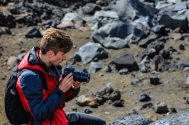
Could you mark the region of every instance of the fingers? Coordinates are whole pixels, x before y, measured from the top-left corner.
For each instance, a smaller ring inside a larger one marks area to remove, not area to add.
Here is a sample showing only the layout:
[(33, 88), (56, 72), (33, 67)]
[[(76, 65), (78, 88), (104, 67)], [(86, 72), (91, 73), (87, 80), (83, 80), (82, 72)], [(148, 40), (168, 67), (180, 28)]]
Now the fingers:
[(68, 79), (71, 75), (72, 77), (72, 73), (70, 73), (63, 79)]
[(81, 85), (81, 82), (75, 81), (74, 81), (72, 86), (74, 89), (78, 89)]

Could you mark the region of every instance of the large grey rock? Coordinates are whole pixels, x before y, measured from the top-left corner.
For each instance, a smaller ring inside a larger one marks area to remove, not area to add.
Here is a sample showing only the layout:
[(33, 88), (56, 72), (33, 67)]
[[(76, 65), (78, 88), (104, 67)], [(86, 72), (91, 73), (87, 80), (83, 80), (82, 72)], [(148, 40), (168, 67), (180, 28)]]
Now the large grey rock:
[(158, 14), (160, 10), (150, 5), (145, 5), (146, 9), (152, 13), (156, 15)]
[(98, 71), (101, 70), (101, 64), (96, 62), (91, 62), (90, 65), (88, 72), (94, 74)]
[(101, 10), (101, 7), (96, 4), (92, 3), (87, 3), (84, 7), (83, 5), (83, 10), (84, 14), (94, 14), (96, 10), (97, 11)]
[(166, 1), (158, 1), (155, 8), (161, 10), (162, 10), (172, 5), (173, 5), (173, 3)]
[(132, 35), (130, 39), (137, 41), (141, 39), (145, 34), (143, 30), (142, 24), (141, 26), (140, 24), (131, 22), (132, 23), (124, 23), (120, 21), (114, 21), (116, 22), (109, 23), (104, 26), (100, 27), (98, 30), (94, 30), (92, 34), (92, 37), (94, 41), (95, 42), (103, 44), (104, 41), (102, 40), (104, 39), (108, 37), (108, 38), (117, 37), (121, 39), (125, 39), (126, 38), (130, 35)]
[(173, 11), (180, 11), (186, 9), (187, 9), (187, 5), (186, 1), (182, 1), (184, 2), (180, 2), (173, 5)]
[(185, 31), (188, 30), (188, 21), (187, 17), (183, 14), (176, 13), (170, 12), (162, 12), (161, 14), (160, 12), (157, 20), (159, 24), (164, 25), (165, 25), (166, 28), (171, 28), (173, 29), (180, 28), (180, 29)]
[(147, 10), (144, 5), (140, 0), (119, 0), (121, 1), (117, 1), (115, 7), (116, 12), (118, 13), (119, 17), (123, 18), (127, 18), (128, 19), (133, 20), (140, 17), (149, 17), (149, 19), (155, 18), (154, 17), (154, 15)]
[(105, 18), (118, 19), (119, 18), (117, 13), (113, 11), (96, 11), (93, 17), (92, 22), (95, 23), (99, 18), (103, 18), (101, 19)]
[(130, 71), (137, 71), (139, 69), (138, 66), (138, 65), (135, 60), (133, 56), (131, 55), (126, 54), (126, 55), (116, 58), (111, 62), (117, 66), (114, 67), (118, 70), (125, 68), (126, 68)]
[(189, 123), (189, 111), (188, 110), (180, 113), (178, 113), (174, 115), (172, 115), (168, 117), (157, 120), (156, 121), (149, 124), (150, 125), (188, 125)]
[(76, 21), (85, 22), (81, 16), (76, 13), (67, 13), (64, 17), (61, 22), (70, 21)]
[(100, 59), (104, 59), (108, 57), (108, 54), (99, 43), (95, 43), (89, 42), (88, 43), (79, 48), (79, 52), (76, 54), (74, 55), (76, 56), (80, 56), (81, 58), (81, 62), (82, 60), (83, 64), (86, 64), (90, 62), (95, 58), (99, 60)]
[(158, 35), (150, 35), (146, 38), (141, 40), (138, 44), (140, 47), (147, 47), (147, 45), (154, 41), (158, 38)]
[(126, 40), (118, 38), (108, 38), (110, 37), (106, 38), (105, 39), (102, 44), (105, 48), (110, 49), (119, 49), (123, 48), (128, 47), (128, 42)]
[(124, 117), (119, 120), (112, 121), (106, 125), (147, 125), (152, 122), (152, 121), (144, 116), (143, 116), (137, 115), (139, 116), (134, 116)]
[(135, 23), (139, 23), (146, 27), (146, 28), (150, 29), (150, 25), (151, 27), (153, 25), (151, 19), (150, 20), (148, 16), (146, 17), (141, 17), (138, 19), (134, 20)]

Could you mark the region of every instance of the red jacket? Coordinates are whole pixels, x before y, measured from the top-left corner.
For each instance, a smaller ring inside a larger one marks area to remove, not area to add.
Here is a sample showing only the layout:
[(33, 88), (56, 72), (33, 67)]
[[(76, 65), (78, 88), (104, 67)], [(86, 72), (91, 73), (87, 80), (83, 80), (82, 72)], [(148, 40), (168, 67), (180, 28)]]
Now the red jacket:
[(20, 70), (24, 69), (25, 68), (37, 69), (41, 71), (45, 74), (45, 76), (47, 83), (47, 91), (43, 88), (42, 83), (37, 74), (33, 72), (28, 70), (23, 72), (19, 78), (16, 86), (21, 99), (23, 105), (25, 109), (26, 110), (30, 112), (32, 116), (29, 123), (26, 125), (68, 125), (69, 121), (68, 121), (66, 113), (63, 109), (64, 105), (65, 107), (65, 102), (70, 100), (74, 98), (79, 93), (79, 89), (75, 90), (71, 88), (70, 90), (65, 93), (58, 88), (59, 80), (60, 75), (57, 75), (62, 73), (62, 67), (58, 66), (58, 67), (53, 66), (51, 67), (47, 67), (39, 58), (38, 54), (40, 50), (40, 48), (35, 46), (26, 55), (21, 62), (18, 68)]

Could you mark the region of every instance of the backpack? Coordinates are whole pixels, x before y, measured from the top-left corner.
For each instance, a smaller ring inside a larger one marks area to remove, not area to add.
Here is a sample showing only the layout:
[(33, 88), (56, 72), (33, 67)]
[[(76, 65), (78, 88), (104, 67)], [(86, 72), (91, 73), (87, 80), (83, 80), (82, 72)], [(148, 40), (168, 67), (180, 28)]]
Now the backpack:
[(20, 71), (18, 70), (18, 66), (16, 66), (15, 68), (14, 66), (13, 72), (8, 81), (6, 86), (4, 102), (5, 108), (5, 112), (8, 119), (11, 124), (19, 125), (20, 124), (24, 124), (28, 123), (30, 118), (31, 118), (31, 114), (25, 110), (23, 106), (18, 92), (16, 88), (16, 85), (18, 77), (20, 76), (22, 72), (29, 70), (33, 72), (34, 72), (39, 75), (39, 79), (40, 78), (42, 82), (43, 87), (47, 92), (47, 84), (44, 73), (43, 74), (40, 70), (34, 69), (24, 69)]

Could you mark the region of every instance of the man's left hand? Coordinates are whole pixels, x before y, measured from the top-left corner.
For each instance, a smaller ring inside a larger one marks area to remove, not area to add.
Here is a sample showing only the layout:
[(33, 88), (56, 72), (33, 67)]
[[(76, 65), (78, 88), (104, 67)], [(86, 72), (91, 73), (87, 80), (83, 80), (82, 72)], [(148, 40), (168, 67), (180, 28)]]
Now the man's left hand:
[(75, 81), (73, 81), (72, 89), (73, 87), (73, 89), (77, 89), (81, 86), (81, 82)]

